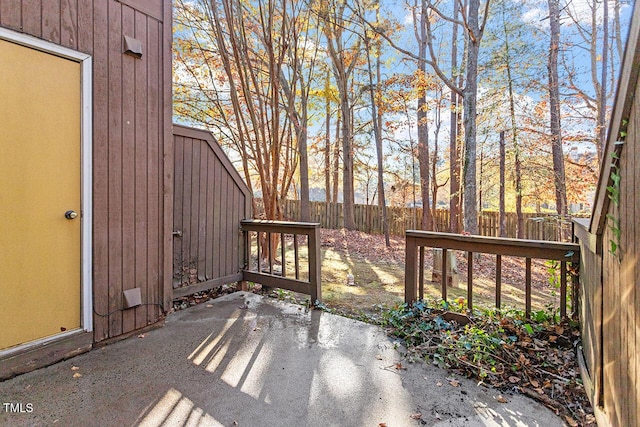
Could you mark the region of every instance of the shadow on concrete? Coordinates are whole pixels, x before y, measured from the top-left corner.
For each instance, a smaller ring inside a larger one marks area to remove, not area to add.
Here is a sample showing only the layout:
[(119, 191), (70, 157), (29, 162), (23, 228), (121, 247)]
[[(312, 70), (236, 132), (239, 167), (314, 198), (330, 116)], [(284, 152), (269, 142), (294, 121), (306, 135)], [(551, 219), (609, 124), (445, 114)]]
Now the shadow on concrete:
[(563, 425), (552, 413), (534, 402), (518, 396), (508, 396), (509, 404), (495, 400), (496, 392), (461, 379), (458, 386), (449, 385), (447, 372), (423, 363), (408, 364), (395, 349), (396, 345), (377, 327), (326, 313), (276, 301), (253, 294), (239, 292), (171, 315), (163, 328), (95, 350), (67, 361), (0, 383), (0, 396), (3, 402), (31, 403), (32, 412), (12, 413), (0, 410), (0, 425), (119, 425), (168, 426), (180, 425), (245, 426), (349, 426), (476, 425)]

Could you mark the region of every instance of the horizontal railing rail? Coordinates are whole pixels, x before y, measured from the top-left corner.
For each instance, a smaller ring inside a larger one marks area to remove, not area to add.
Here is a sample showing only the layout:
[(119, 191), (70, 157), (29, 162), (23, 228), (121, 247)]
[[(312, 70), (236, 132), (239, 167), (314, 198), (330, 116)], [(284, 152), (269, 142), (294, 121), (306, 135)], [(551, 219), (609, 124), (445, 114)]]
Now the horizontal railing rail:
[(488, 237), (410, 230), (405, 233), (406, 238), (405, 267), (405, 302), (410, 303), (424, 298), (424, 273), (425, 247), (442, 249), (441, 294), (443, 300), (447, 301), (447, 250), (453, 250), (467, 252), (467, 306), (470, 311), (473, 307), (473, 268), (474, 254), (491, 254), (496, 256), (495, 291), (496, 308), (501, 308), (501, 293), (502, 255), (525, 258), (525, 313), (528, 318), (531, 312), (532, 259), (554, 260), (560, 262), (560, 316), (567, 317), (567, 281), (571, 276), (571, 297), (573, 314), (577, 314), (577, 277), (569, 272), (568, 263), (571, 263), (577, 269), (580, 257), (580, 246), (572, 243), (562, 243), (543, 241)]
[[(245, 241), (245, 267), (243, 271), (243, 280), (260, 284), (267, 287), (280, 288), (310, 295), (311, 305), (322, 302), (321, 284), (320, 224), (282, 221), (254, 220), (242, 220), (241, 225)], [(287, 272), (287, 252), (293, 252), (293, 270), (291, 278)], [(306, 259), (302, 257), (306, 245)], [(302, 270), (300, 265), (306, 265), (306, 271)], [(280, 271), (275, 267), (280, 264)]]

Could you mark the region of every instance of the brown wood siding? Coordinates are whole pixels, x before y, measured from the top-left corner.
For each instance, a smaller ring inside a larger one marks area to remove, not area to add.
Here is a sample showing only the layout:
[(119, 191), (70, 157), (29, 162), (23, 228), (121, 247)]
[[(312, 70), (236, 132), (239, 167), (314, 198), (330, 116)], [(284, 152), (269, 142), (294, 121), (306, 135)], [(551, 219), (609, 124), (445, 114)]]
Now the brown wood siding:
[[(614, 426), (639, 425), (640, 381), (639, 333), (640, 298), (637, 285), (640, 281), (640, 272), (638, 268), (640, 229), (640, 203), (638, 199), (640, 188), (640, 154), (639, 139), (640, 113), (637, 102), (634, 102), (630, 113), (626, 139), (620, 153), (620, 197), (619, 204), (609, 203), (606, 213), (620, 220), (621, 235), (619, 248), (615, 255), (610, 252), (610, 240), (616, 240), (610, 226), (612, 221), (607, 218), (607, 225), (602, 236), (603, 246), (603, 273), (602, 277), (603, 301), (603, 358), (602, 362), (603, 376), (603, 406), (609, 423)], [(640, 87), (634, 87), (636, 99), (640, 94)]]
[[(93, 63), (93, 258), (94, 341), (99, 341), (135, 330), (160, 320), (168, 308), (171, 297), (171, 247), (173, 162), (171, 144), (171, 3), (160, 0), (0, 0), (0, 26), (24, 33), (91, 55)], [(144, 305), (134, 309), (122, 310), (122, 291), (140, 286)], [(123, 34), (142, 41), (143, 56), (139, 59), (123, 54)]]
[[(174, 206), (173, 284), (174, 288), (187, 288), (203, 290), (208, 284), (212, 287), (239, 280), (243, 265), (243, 241), (240, 237), (240, 221), (251, 217), (249, 191), (242, 179), (209, 132), (174, 125)], [(182, 289), (177, 295), (188, 291)]]

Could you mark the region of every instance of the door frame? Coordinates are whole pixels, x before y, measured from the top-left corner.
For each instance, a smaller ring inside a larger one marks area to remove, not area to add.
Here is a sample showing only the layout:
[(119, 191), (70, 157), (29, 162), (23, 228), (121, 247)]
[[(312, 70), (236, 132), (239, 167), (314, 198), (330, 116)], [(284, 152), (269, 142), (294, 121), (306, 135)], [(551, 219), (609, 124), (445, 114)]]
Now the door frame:
[[(92, 56), (47, 41), (0, 27), (0, 39), (57, 56), (79, 63), (81, 67), (81, 121), (80, 125), (81, 139), (81, 235), (81, 273), (80, 277), (81, 285), (81, 332), (93, 332), (92, 262), (92, 154)], [(21, 351), (75, 334), (77, 330), (63, 333), (22, 344), (0, 352), (2, 356)]]

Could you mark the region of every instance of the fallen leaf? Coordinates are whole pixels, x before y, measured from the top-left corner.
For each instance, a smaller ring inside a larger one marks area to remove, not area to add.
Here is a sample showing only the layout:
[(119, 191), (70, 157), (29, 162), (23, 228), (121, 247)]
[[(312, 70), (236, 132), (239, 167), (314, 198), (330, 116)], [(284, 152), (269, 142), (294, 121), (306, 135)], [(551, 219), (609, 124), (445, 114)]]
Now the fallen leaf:
[(420, 420), (422, 418), (422, 414), (420, 413), (413, 413), (415, 414), (411, 414), (410, 417), (411, 418), (416, 420)]
[(138, 338), (145, 338), (145, 334), (140, 334), (139, 333)]
[(72, 366), (71, 369), (72, 371), (76, 371), (80, 369), (80, 368), (76, 366)]
[(578, 422), (573, 419), (573, 418), (568, 415), (565, 415), (564, 417), (568, 424), (572, 427), (576, 427), (578, 426)]
[(77, 373), (74, 373), (73, 378), (78, 378), (82, 377), (82, 373), (81, 375), (79, 372), (75, 372)]
[(383, 359), (381, 355), (378, 354), (374, 357), (378, 360), (382, 360)]
[(385, 423), (379, 423), (379, 427), (387, 427), (387, 424)]
[(211, 308), (214, 306), (212, 304), (208, 304), (207, 303), (206, 308)]
[(395, 364), (397, 365), (395, 366), (397, 370), (406, 370), (406, 368), (401, 364), (403, 363), (399, 362)]
[(550, 335), (552, 336), (549, 336), (548, 340), (550, 341), (548, 342), (554, 343), (556, 342), (558, 337), (554, 335)]
[(535, 388), (539, 388), (539, 382), (535, 380), (531, 380), (530, 385), (531, 383), (531, 386)]
[(436, 384), (437, 387), (441, 387), (443, 384), (442, 382), (438, 381)]
[(449, 384), (454, 387), (459, 387), (460, 383), (458, 380), (454, 379), (453, 379), (449, 381)]
[(520, 378), (515, 376), (511, 376), (508, 378), (509, 382), (514, 383), (514, 384), (520, 382)]
[(508, 403), (508, 401), (504, 396), (500, 395), (499, 395), (495, 397), (496, 400), (501, 403)]

